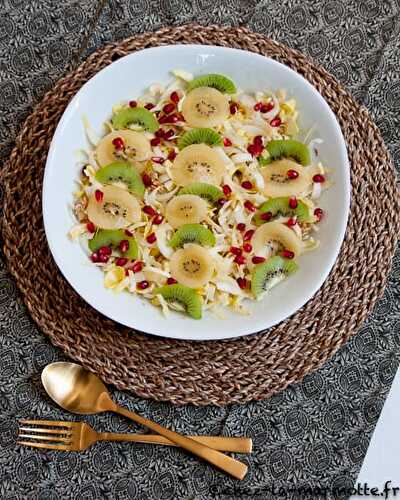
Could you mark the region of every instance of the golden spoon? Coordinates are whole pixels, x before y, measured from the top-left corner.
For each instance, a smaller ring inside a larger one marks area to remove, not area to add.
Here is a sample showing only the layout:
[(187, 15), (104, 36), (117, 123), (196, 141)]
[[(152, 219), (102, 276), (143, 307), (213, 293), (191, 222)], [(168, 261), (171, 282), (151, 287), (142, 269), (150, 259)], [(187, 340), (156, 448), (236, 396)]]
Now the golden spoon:
[(182, 448), (204, 459), (237, 479), (243, 479), (247, 472), (247, 466), (240, 462), (190, 438), (181, 435), (119, 406), (112, 401), (106, 387), (97, 376), (77, 364), (65, 362), (57, 362), (46, 366), (42, 373), (42, 383), (49, 396), (61, 407), (70, 412), (81, 414), (94, 414), (107, 411), (111, 411), (120, 414), (153, 431), (165, 437)]

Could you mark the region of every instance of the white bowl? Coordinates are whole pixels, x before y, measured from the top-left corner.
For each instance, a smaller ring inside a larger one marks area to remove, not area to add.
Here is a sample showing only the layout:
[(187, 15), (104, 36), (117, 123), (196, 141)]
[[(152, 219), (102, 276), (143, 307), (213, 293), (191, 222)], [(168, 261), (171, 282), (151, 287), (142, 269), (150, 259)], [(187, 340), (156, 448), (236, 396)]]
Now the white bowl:
[[(179, 45), (146, 49), (124, 57), (102, 70), (84, 85), (72, 100), (63, 114), (52, 141), (46, 165), (43, 190), (43, 217), (49, 247), (58, 266), (65, 277), (80, 296), (101, 313), (126, 326), (151, 334), (173, 338), (202, 340), (231, 338), (251, 334), (270, 327), (287, 318), (304, 305), (319, 289), (330, 271), (337, 257), (344, 235), (349, 211), (350, 183), (349, 167), (344, 138), (334, 115), (325, 101), (312, 85), (289, 68), (268, 58), (246, 51), (220, 47), (196, 45)], [(120, 101), (133, 99), (153, 82), (167, 83), (171, 78), (170, 71), (177, 68), (186, 70), (195, 74), (218, 73), (226, 74), (241, 88), (249, 91), (284, 88), (297, 99), (302, 127), (316, 126), (317, 135), (325, 141), (319, 148), (321, 157), (332, 172), (329, 176), (334, 185), (322, 196), (320, 204), (328, 215), (321, 224), (319, 234), (320, 248), (299, 258), (300, 271), (275, 288), (260, 302), (249, 303), (252, 314), (246, 317), (227, 310), (225, 319), (218, 319), (206, 312), (201, 320), (194, 320), (178, 313), (172, 313), (166, 320), (160, 310), (146, 301), (126, 293), (116, 294), (104, 288), (102, 271), (90, 265), (79, 243), (69, 241), (67, 234), (74, 222), (71, 216), (72, 195), (77, 174), (75, 151), (88, 146), (82, 120), (86, 115), (94, 129), (101, 135), (103, 122), (109, 118), (112, 106)]]

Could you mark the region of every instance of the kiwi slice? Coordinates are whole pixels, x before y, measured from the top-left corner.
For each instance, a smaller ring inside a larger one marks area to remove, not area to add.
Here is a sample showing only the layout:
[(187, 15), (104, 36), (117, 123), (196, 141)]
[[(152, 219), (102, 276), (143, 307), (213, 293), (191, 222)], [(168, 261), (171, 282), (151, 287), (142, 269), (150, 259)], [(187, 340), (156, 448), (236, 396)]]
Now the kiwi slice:
[(221, 137), (218, 133), (213, 130), (209, 128), (194, 128), (183, 135), (178, 141), (178, 148), (181, 150), (190, 145), (195, 144), (206, 144), (212, 146), (222, 146), (223, 142)]
[(207, 201), (211, 203), (215, 203), (224, 196), (223, 191), (217, 187), (211, 184), (205, 183), (197, 182), (188, 185), (181, 189), (178, 194), (191, 194), (199, 196)]
[(293, 210), (289, 205), (290, 197), (279, 197), (275, 198), (272, 198), (262, 204), (253, 219), (253, 221), (256, 225), (260, 225), (266, 222), (261, 216), (264, 213), (270, 212), (272, 216), (271, 219), (272, 219), (278, 216), (283, 216), (288, 217), (296, 216), (299, 222), (311, 222), (313, 219), (310, 214), (310, 209), (305, 203), (300, 200), (297, 200), (297, 207)]
[(304, 144), (298, 141), (291, 139), (287, 140), (273, 140), (269, 142), (266, 146), (268, 152), (271, 160), (278, 160), (282, 158), (291, 158), (302, 165), (306, 166), (310, 164), (310, 155), (308, 147)]
[(206, 74), (193, 79), (188, 85), (187, 92), (189, 92), (194, 89), (198, 87), (210, 87), (214, 88), (223, 93), (231, 94), (235, 94), (237, 90), (235, 85), (232, 80), (227, 77), (223, 75), (217, 74)]
[(122, 129), (127, 128), (129, 124), (134, 123), (138, 124), (145, 130), (152, 133), (156, 132), (159, 128), (159, 124), (154, 115), (149, 110), (139, 107), (134, 108), (125, 108), (119, 111), (112, 116), (112, 123), (115, 129)]
[(100, 248), (104, 246), (111, 246), (115, 248), (119, 246), (120, 242), (124, 240), (128, 241), (129, 247), (126, 252), (121, 252), (121, 256), (134, 260), (138, 258), (138, 246), (136, 241), (134, 237), (127, 236), (124, 230), (113, 230), (101, 229), (96, 232), (94, 237), (90, 239), (88, 244), (89, 248), (92, 252), (96, 252)]
[(298, 266), (296, 262), (279, 256), (273, 256), (265, 262), (255, 266), (252, 273), (251, 282), (251, 290), (256, 298), (298, 270)]
[(177, 230), (172, 238), (169, 242), (169, 246), (173, 248), (180, 247), (187, 243), (196, 243), (203, 246), (215, 246), (216, 240), (214, 235), (209, 229), (202, 225), (194, 223), (195, 224), (186, 224), (182, 226)]
[(154, 290), (154, 294), (159, 294), (168, 302), (178, 302), (184, 306), (188, 315), (195, 319), (201, 319), (202, 315), (202, 304), (201, 300), (199, 296), (194, 289), (185, 286), (180, 284), (174, 284), (161, 287)]
[(143, 197), (145, 191), (145, 187), (141, 177), (137, 170), (128, 162), (117, 161), (103, 167), (96, 172), (96, 180), (103, 184), (109, 184), (119, 182), (121, 182), (125, 184), (130, 192), (140, 197)]

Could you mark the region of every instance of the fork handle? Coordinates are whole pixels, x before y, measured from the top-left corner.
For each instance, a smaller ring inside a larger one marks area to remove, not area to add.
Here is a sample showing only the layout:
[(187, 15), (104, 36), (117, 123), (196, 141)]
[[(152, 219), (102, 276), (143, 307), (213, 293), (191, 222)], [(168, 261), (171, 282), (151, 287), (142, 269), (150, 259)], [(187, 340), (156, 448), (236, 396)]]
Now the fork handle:
[(247, 472), (248, 467), (244, 464), (226, 455), (199, 442), (175, 432), (162, 426), (135, 413), (129, 411), (121, 407), (114, 403), (111, 410), (128, 418), (162, 436), (163, 436), (182, 448), (210, 463), (227, 473), (238, 479), (243, 479)]
[[(241, 453), (251, 453), (252, 449), (252, 442), (251, 438), (239, 437), (209, 436), (187, 436), (194, 440), (216, 450)], [(137, 434), (128, 434), (110, 433), (100, 433), (99, 440), (108, 441), (126, 441), (142, 443), (149, 443), (173, 446), (178, 446), (174, 443), (165, 437), (159, 435)]]

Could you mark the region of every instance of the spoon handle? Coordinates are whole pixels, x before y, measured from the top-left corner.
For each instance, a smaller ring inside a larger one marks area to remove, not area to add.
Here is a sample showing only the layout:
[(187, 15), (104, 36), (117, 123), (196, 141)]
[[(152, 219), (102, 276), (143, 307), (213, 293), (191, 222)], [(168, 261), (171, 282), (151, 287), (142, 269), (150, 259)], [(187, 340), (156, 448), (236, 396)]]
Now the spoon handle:
[(243, 479), (247, 472), (248, 467), (243, 463), (192, 439), (181, 435), (145, 418), (116, 405), (112, 410), (120, 414), (153, 431), (165, 437), (191, 453), (200, 457), (227, 473), (238, 479)]

